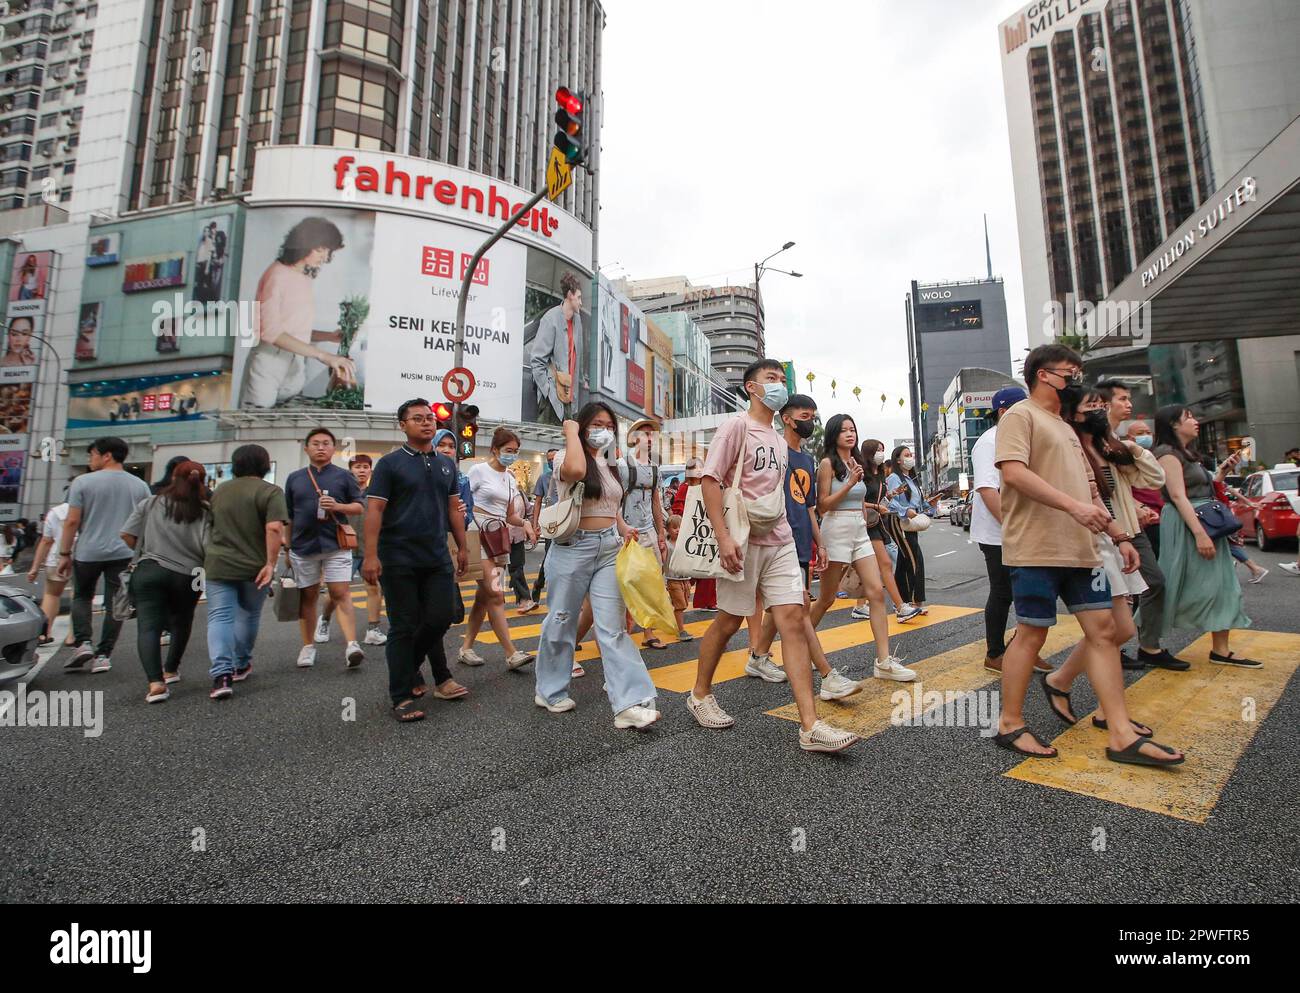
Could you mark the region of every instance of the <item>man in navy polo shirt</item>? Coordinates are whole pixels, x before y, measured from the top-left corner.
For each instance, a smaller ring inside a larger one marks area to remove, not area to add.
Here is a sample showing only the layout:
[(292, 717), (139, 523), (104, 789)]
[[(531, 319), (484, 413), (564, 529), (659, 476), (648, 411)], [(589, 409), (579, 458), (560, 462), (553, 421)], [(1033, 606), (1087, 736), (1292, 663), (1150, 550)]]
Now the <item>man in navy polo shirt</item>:
[[(402, 722), (421, 720), (425, 715), (418, 700), (426, 693), (418, 668), (427, 654), (433, 670), (434, 695), (444, 700), (466, 695), (467, 691), (450, 679), (442, 639), (453, 621), (454, 580), (468, 569), (464, 515), (458, 497), (458, 476), (454, 461), (436, 452), (432, 442), (437, 427), (428, 401), (414, 398), (401, 405), (397, 419), (406, 436), (406, 444), (376, 462), (367, 493), (363, 574), (366, 583), (380, 583), (388, 609), (389, 631), (386, 654), (389, 671), (389, 691), (395, 717)], [(454, 570), (447, 544), (448, 529), (455, 538), (458, 550)]]
[(360, 487), (352, 473), (332, 463), (336, 445), (334, 434), (323, 426), (309, 432), (304, 443), (310, 465), (289, 474), (284, 487), (292, 527), (288, 542), (289, 558), (295, 579), (301, 590), (300, 624), (302, 645), (296, 664), (303, 668), (314, 666), (316, 655), (317, 602), (321, 581), (327, 585), (330, 600), (345, 637), (347, 668), (356, 668), (364, 659), (364, 653), (356, 640), (354, 611), (350, 591), (353, 567), (351, 550), (338, 547), (337, 525), (348, 523), (347, 516), (364, 512)]

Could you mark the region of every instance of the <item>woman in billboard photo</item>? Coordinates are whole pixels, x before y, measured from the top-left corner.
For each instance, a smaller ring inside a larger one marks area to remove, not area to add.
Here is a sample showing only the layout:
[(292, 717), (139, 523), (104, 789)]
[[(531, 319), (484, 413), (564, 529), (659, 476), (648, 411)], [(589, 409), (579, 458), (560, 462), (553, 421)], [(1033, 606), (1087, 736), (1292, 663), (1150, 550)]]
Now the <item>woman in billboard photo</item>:
[(34, 324), (31, 318), (23, 316), (13, 317), (10, 321), (5, 351), (0, 361), (0, 366), (31, 366), (37, 364), (37, 358), (30, 345), (34, 331)]
[(30, 300), (42, 298), (40, 274), (37, 256), (29, 253), (19, 272), (17, 300)]
[(308, 378), (308, 359), (328, 367), (333, 377), (345, 385), (356, 384), (356, 371), (352, 359), (318, 348), (315, 341), (340, 341), (339, 331), (319, 331), (312, 328), (312, 319), (315, 312), (314, 281), (322, 266), (332, 261), (334, 253), (344, 246), (340, 231), (333, 223), (321, 217), (308, 217), (295, 224), (285, 237), (278, 257), (264, 272), (257, 286), (258, 343), (250, 355), (245, 372), (240, 406), (270, 408), (301, 394)]

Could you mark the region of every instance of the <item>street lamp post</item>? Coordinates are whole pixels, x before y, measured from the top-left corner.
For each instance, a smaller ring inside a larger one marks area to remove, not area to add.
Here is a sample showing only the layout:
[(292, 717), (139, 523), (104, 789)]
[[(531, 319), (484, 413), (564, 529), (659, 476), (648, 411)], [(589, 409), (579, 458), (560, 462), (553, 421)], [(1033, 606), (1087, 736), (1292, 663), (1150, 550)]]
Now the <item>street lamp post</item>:
[(772, 268), (765, 265), (771, 259), (795, 246), (795, 242), (787, 241), (781, 249), (759, 262), (754, 263), (754, 279), (756, 314), (760, 328), (764, 333), (763, 348), (762, 350), (765, 354), (765, 324), (759, 316), (757, 309), (760, 305), (760, 294), (759, 285), (763, 274), (769, 270), (791, 276), (795, 278), (802, 278), (802, 273)]

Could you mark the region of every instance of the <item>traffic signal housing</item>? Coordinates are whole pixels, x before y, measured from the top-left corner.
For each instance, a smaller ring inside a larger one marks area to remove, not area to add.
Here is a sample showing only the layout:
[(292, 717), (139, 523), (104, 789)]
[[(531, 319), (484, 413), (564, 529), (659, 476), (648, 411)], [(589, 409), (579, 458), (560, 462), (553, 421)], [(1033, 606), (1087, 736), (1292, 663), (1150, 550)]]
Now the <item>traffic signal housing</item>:
[(438, 430), (453, 430), (453, 413), (451, 405), (442, 402), (438, 402), (433, 405), (433, 411), (436, 421), (436, 426)]
[(459, 459), (469, 459), (475, 456), (478, 425), (479, 408), (475, 405), (463, 405), (460, 410), (459, 421), (456, 429), (457, 441), (457, 454)]
[(558, 106), (555, 116), (555, 120), (558, 127), (554, 140), (554, 145), (563, 155), (567, 163), (573, 165), (582, 163), (586, 157), (585, 112), (585, 100), (582, 94), (570, 90), (566, 87), (561, 87), (556, 90), (555, 99)]

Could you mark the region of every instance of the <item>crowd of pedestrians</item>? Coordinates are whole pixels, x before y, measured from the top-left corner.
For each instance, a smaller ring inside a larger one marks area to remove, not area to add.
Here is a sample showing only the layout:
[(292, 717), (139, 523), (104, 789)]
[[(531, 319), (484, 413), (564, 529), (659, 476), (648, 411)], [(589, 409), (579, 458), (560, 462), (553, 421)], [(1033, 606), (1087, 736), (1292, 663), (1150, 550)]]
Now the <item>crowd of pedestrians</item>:
[[(762, 359), (744, 371), (746, 409), (719, 426), (704, 459), (688, 461), (681, 478), (660, 479), (655, 420), (634, 422), (620, 451), (617, 416), (605, 403), (563, 404), (563, 447), (548, 449), (539, 479), (525, 490), (514, 470), (522, 439), (506, 426), (493, 433), (487, 458), (461, 474), (454, 441), (423, 398), (402, 403), (396, 418), (405, 443), (376, 461), (362, 454), (336, 465), (337, 438), (322, 426), (303, 439), (307, 463), (278, 486), (266, 481), (271, 458), (260, 445), (242, 445), (232, 456), (233, 478), (209, 491), (203, 465), (177, 456), (152, 488), (124, 469), (126, 442), (104, 437), (89, 446), (90, 472), (76, 478), (34, 535), (30, 580), (47, 570), (41, 608), (52, 624), (66, 583), (73, 582), (70, 670), (108, 671), (121, 624), (118, 589), (126, 581), (149, 703), (166, 702), (179, 679), (197, 604), (207, 598), (210, 697), (224, 700), (250, 675), (267, 593), (296, 591), (300, 668), (312, 667), (337, 622), (348, 670), (365, 662), (363, 644), (385, 648), (391, 713), (402, 724), (427, 717), (428, 700), (459, 700), (470, 693), (449, 670), (443, 639), (456, 623), (466, 624), (455, 659), (468, 667), (485, 664), (475, 645), (486, 621), (510, 671), (534, 665), (534, 704), (556, 716), (576, 709), (570, 684), (585, 673), (575, 656), (586, 634), (593, 632), (615, 728), (644, 729), (662, 719), (644, 652), (695, 639), (684, 616), (691, 609), (711, 612), (685, 708), (703, 728), (721, 732), (736, 723), (713, 691), (718, 667), (732, 637), (749, 624), (746, 675), (791, 688), (805, 751), (840, 752), (860, 739), (818, 716), (817, 702), (854, 697), (864, 686), (827, 661), (817, 630), (841, 597), (855, 598), (852, 618), (869, 622), (873, 678), (908, 683), (918, 677), (890, 647), (889, 611), (903, 624), (928, 614), (922, 534), (936, 517), (935, 494), (921, 488), (912, 449), (863, 437), (853, 416), (838, 413), (826, 419), (819, 452), (806, 452), (820, 415), (812, 397), (788, 394), (782, 364)], [(1215, 664), (1259, 667), (1232, 649), (1232, 632), (1250, 626), (1234, 564), (1243, 558), (1211, 507), (1237, 460), (1207, 469), (1194, 413), (1181, 406), (1160, 409), (1152, 427), (1133, 417), (1131, 392), (1119, 381), (1083, 386), (1081, 357), (1061, 344), (1031, 351), (1025, 362), (1025, 386), (1002, 389), (992, 398), (993, 425), (973, 447), (971, 538), (983, 556), (988, 579), (984, 666), (1002, 677), (997, 745), (1028, 757), (1053, 758), (1058, 753), (1024, 721), (1024, 700), (1034, 679), (1057, 719), (1078, 723), (1070, 693), (1085, 675), (1100, 703), (1092, 724), (1106, 735), (1106, 756), (1118, 763), (1176, 766), (1184, 755), (1126, 707), (1122, 669), (1191, 667), (1162, 646), (1175, 630), (1209, 632)], [(662, 571), (674, 627), (638, 631), (619, 587), (618, 553), (632, 542), (650, 552)], [(1062, 602), (1084, 636), (1056, 669), (1040, 656)], [(510, 590), (520, 615), (547, 605), (535, 654), (513, 643), (505, 604)], [(710, 535), (717, 568), (702, 568), (687, 536)], [(577, 526), (545, 534), (542, 519), (566, 506)], [(350, 587), (358, 575), (364, 584), (367, 616), (362, 638)], [(524, 555), (543, 543), (536, 583), (527, 585)], [(92, 602), (102, 585), (105, 610), (94, 640)], [(476, 584), (467, 606), (458, 581)]]

